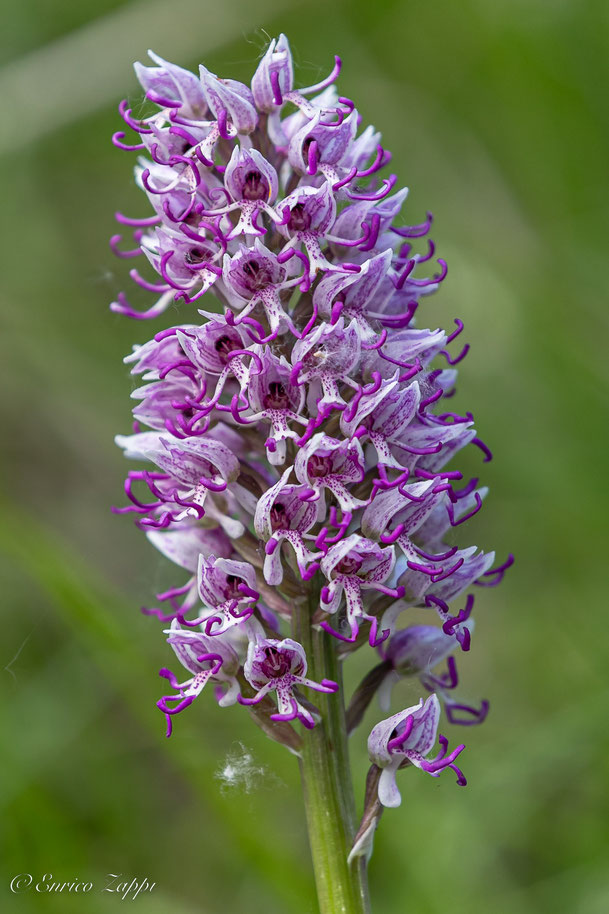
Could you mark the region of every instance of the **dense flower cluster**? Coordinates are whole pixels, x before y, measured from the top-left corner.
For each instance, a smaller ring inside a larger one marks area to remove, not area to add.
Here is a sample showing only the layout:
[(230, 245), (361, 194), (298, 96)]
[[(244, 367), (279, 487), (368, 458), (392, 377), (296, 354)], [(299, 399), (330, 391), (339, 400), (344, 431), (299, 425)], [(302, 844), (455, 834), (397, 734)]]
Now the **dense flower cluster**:
[[(271, 42), (248, 86), (201, 69), (199, 77), (151, 54), (155, 66), (135, 68), (153, 113), (139, 118), (122, 102), (121, 115), (140, 140), (132, 145), (118, 132), (116, 146), (143, 151), (135, 175), (154, 212), (144, 219), (116, 218), (133, 232), (136, 248), (124, 251), (118, 235), (110, 242), (120, 257), (143, 256), (157, 276), (151, 280), (133, 268), (131, 278), (158, 298), (146, 311), (136, 311), (121, 292), (111, 309), (133, 318), (154, 318), (180, 302), (190, 321), (159, 332), (125, 359), (143, 384), (133, 391), (135, 432), (116, 441), (138, 465), (125, 482), (128, 506), (154, 546), (183, 570), (185, 578), (157, 597), (160, 605), (147, 611), (169, 624), (168, 641), (190, 678), (181, 683), (169, 670), (161, 670), (173, 691), (158, 702), (169, 723), (212, 681), (219, 704), (247, 704), (270, 734), (294, 748), (293, 720), (313, 728), (319, 713), (300, 691), (335, 692), (336, 682), (308, 680), (305, 649), (283, 631), (315, 587), (320, 598), (313, 622), (337, 639), (343, 657), (367, 642), (382, 651), (381, 671), (359, 690), (362, 708), (379, 687), (387, 699), (392, 682), (403, 675), (417, 675), (430, 697), (375, 726), (368, 743), (372, 762), (383, 771), (378, 796), (385, 805), (399, 802), (394, 773), (407, 762), (435, 775), (453, 765), (459, 749), (428, 758), (436, 740), (441, 698), (453, 723), (476, 723), (486, 714), (451, 697), (457, 683), (453, 652), (471, 648), (473, 595), (457, 610), (453, 605), (472, 584), (497, 584), (509, 562), (491, 571), (494, 554), (452, 544), (452, 532), (480, 510), (486, 490), (448, 466), (459, 450), (472, 443), (490, 460), (490, 451), (476, 436), (472, 416), (455, 414), (443, 404), (454, 392), (457, 365), (469, 349), (452, 350), (463, 324), (448, 333), (414, 325), (421, 298), (435, 292), (447, 272), (441, 259), (434, 274), (430, 214), (421, 224), (407, 224), (400, 215), (408, 190), (395, 190), (396, 176), (378, 177), (391, 158), (373, 127), (362, 129), (354, 102), (336, 93), (339, 58), (327, 80), (295, 90), (291, 54), (285, 36)], [(428, 607), (440, 624), (396, 630), (400, 613), (413, 606)], [(448, 657), (448, 673), (433, 675), (430, 669)]]

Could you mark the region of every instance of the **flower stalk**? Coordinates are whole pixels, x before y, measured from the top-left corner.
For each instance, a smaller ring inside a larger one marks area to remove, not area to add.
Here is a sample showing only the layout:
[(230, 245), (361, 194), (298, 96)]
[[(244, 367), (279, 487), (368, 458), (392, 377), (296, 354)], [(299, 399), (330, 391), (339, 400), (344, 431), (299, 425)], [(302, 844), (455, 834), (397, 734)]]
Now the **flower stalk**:
[(341, 686), (337, 694), (325, 696), (318, 704), (321, 715), (320, 724), (304, 735), (301, 753), (300, 766), (304, 803), (319, 905), (321, 914), (367, 914), (370, 910), (366, 859), (363, 855), (348, 861), (356, 830), (356, 811), (349, 759), (341, 664), (338, 658), (336, 641), (327, 633), (311, 626), (310, 621), (319, 605), (319, 583), (313, 582), (306, 612), (295, 616), (295, 635), (307, 650), (312, 676), (333, 678)]

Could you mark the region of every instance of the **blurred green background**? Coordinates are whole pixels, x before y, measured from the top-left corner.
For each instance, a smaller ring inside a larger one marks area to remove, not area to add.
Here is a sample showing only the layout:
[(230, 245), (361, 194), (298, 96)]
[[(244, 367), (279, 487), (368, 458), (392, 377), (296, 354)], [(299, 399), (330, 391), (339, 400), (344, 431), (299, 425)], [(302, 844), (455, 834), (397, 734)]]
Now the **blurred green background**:
[[(340, 88), (382, 132), (401, 182), (413, 187), (406, 212), (414, 223), (430, 208), (436, 216), (434, 239), (449, 265), (449, 280), (419, 311), (425, 326), (448, 325), (460, 315), (472, 350), (463, 366), (457, 405), (474, 411), (480, 432), (496, 454), (489, 466), (472, 453), (464, 466), (492, 487), (484, 510), (468, 527), (472, 542), (518, 558), (501, 589), (479, 592), (475, 649), (460, 664), (465, 697), (489, 697), (493, 711), (484, 726), (466, 731), (468, 788), (404, 771), (402, 808), (384, 815), (370, 871), (375, 913), (607, 914), (609, 907), (607, 548), (606, 255), (609, 218), (608, 5), (590, 0), (480, 0), (305, 2), (180, 0), (131, 3), (24, 0), (4, 13), (2, 36), (2, 293), (0, 354), (3, 370), (2, 654), (1, 802), (4, 837), (0, 894), (4, 910), (108, 912), (123, 902), (99, 891), (108, 872), (149, 879), (157, 888), (135, 901), (141, 912), (303, 914), (316, 911), (295, 759), (263, 738), (241, 709), (219, 710), (208, 696), (182, 716), (170, 741), (155, 705), (162, 685), (155, 672), (170, 659), (156, 623), (137, 613), (155, 590), (177, 578), (126, 519), (111, 516), (109, 506), (120, 501), (125, 467), (112, 435), (128, 431), (131, 383), (121, 357), (170, 321), (143, 326), (108, 313), (108, 303), (126, 283), (129, 264), (114, 261), (107, 246), (115, 209), (142, 216), (146, 207), (131, 182), (132, 155), (112, 149), (109, 136), (120, 127), (116, 106), (123, 96), (139, 97), (130, 61), (144, 58), (147, 47), (187, 67), (202, 61), (212, 70), (247, 82), (268, 35), (287, 32), (305, 85), (328, 71), (335, 51), (344, 59)], [(89, 896), (10, 894), (8, 881), (19, 873), (96, 883)], [(242, 755), (241, 742), (253, 759), (253, 772), (229, 791), (216, 776), (228, 757)], [(360, 801), (366, 763), (364, 730), (353, 740), (353, 760)], [(395, 697), (397, 709), (418, 700), (418, 687), (405, 682)], [(448, 728), (453, 743), (464, 733)]]

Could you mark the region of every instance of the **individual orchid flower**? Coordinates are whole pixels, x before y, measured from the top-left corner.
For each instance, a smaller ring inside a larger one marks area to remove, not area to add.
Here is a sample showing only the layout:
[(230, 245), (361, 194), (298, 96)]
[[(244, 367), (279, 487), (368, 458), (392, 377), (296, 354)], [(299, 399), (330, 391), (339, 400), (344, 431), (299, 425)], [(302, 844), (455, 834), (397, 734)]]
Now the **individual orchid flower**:
[(161, 58), (153, 52), (149, 51), (149, 56), (157, 66), (153, 67), (145, 66), (138, 62), (134, 64), (136, 75), (145, 90), (149, 100), (178, 112), (182, 116), (189, 118), (204, 118), (208, 112), (207, 100), (199, 79), (189, 71), (182, 68)]
[(450, 574), (445, 570), (441, 575), (437, 573), (431, 577), (432, 585), (425, 596), (428, 600), (432, 594), (437, 601), (448, 603), (455, 599), (471, 585), (485, 575), (491, 567), (495, 559), (495, 552), (486, 553), (477, 551), (476, 547), (469, 547), (465, 549), (456, 551), (452, 560), (455, 565), (460, 557), (464, 560), (450, 570)]
[(287, 481), (292, 471), (290, 466), (284, 472), (279, 480), (265, 492), (258, 502), (254, 518), (254, 527), (258, 536), (265, 544), (264, 576), (268, 584), (278, 586), (283, 578), (283, 565), (281, 557), (281, 544), (284, 540), (291, 545), (295, 554), (299, 573), (304, 581), (310, 580), (319, 568), (317, 560), (319, 554), (311, 551), (305, 542), (305, 538), (318, 519), (320, 505), (309, 498), (309, 490), (301, 486), (289, 485)]
[[(418, 676), (424, 688), (437, 694), (445, 710), (448, 722), (452, 724), (475, 725), (484, 722), (490, 705), (485, 699), (478, 708), (453, 697), (459, 681), (455, 659), (452, 655), (457, 645), (455, 638), (436, 626), (416, 625), (397, 631), (380, 649), (381, 655), (390, 667), (378, 688), (379, 702), (383, 711), (389, 711), (392, 686), (403, 677)], [(432, 670), (444, 660), (448, 660), (447, 672), (435, 675)], [(474, 623), (468, 616), (469, 621), (463, 623), (463, 627), (471, 637)]]
[[(344, 117), (353, 110), (353, 104), (350, 100), (338, 97), (333, 84), (339, 74), (341, 66), (340, 58), (336, 56), (333, 69), (325, 79), (313, 85), (294, 90), (293, 85), (294, 78), (292, 57), (287, 39), (282, 33), (277, 41), (272, 40), (252, 80), (252, 89), (258, 109), (262, 112), (270, 112), (269, 135), (276, 141), (283, 136), (282, 127), (289, 138), (296, 132), (293, 121), (299, 126), (319, 110), (320, 114), (328, 118), (323, 123), (332, 126), (342, 124)], [(278, 117), (278, 111), (288, 101), (298, 108), (297, 114), (291, 115), (280, 125), (270, 119)], [(310, 95), (315, 95), (311, 100), (305, 97)]]
[(375, 448), (379, 463), (385, 467), (393, 467), (403, 470), (403, 465), (394, 454), (392, 446), (399, 450), (406, 434), (405, 429), (416, 415), (421, 399), (419, 384), (416, 380), (407, 386), (400, 387), (397, 370), (392, 380), (382, 381), (377, 391), (372, 390), (368, 393), (362, 388), (362, 394), (350, 408), (344, 411), (341, 417), (341, 429), (345, 435), (357, 435), (360, 441), (369, 440)]
[(168, 669), (162, 669), (159, 674), (168, 681), (177, 694), (164, 696), (156, 703), (167, 718), (167, 737), (172, 735), (172, 716), (188, 707), (201, 692), (210, 679), (218, 683), (222, 687), (229, 685), (218, 700), (222, 708), (237, 702), (240, 692), (240, 686), (236, 677), (240, 664), (239, 656), (231, 644), (226, 639), (212, 638), (202, 633), (182, 630), (177, 620), (173, 620), (167, 641), (172, 647), (179, 661), (192, 675), (191, 679), (179, 683), (175, 675)]
[(302, 645), (289, 638), (281, 640), (265, 639), (250, 642), (244, 669), (245, 678), (257, 691), (255, 697), (249, 698), (239, 695), (237, 700), (242, 704), (256, 704), (272, 691), (277, 694), (278, 712), (271, 715), (271, 720), (282, 721), (300, 720), (307, 729), (312, 729), (315, 725), (315, 715), (294, 695), (294, 688), (299, 685), (323, 693), (332, 693), (338, 691), (338, 683), (324, 678), (319, 684), (306, 677), (307, 667), (306, 655)]
[[(152, 157), (152, 161), (141, 158), (136, 169), (136, 181), (148, 198), (166, 228), (175, 228), (180, 223), (190, 217), (198, 203), (205, 201), (207, 197), (199, 198), (199, 192), (202, 186), (201, 175), (196, 160), (189, 156), (186, 163), (180, 159), (180, 167), (176, 168), (173, 161), (176, 157), (170, 157), (166, 162), (159, 158), (155, 148), (155, 153)], [(143, 234), (144, 244), (150, 244), (151, 234)]]
[(363, 342), (369, 343), (377, 338), (378, 334), (372, 326), (379, 317), (373, 310), (370, 314), (369, 308), (374, 306), (375, 294), (388, 272), (391, 262), (391, 251), (387, 250), (365, 260), (358, 272), (341, 273), (335, 272), (326, 273), (321, 279), (314, 292), (313, 301), (322, 316), (330, 319), (334, 325), (342, 315), (345, 320), (353, 320), (357, 323)]
[(309, 410), (317, 409), (317, 418), (326, 416), (329, 411), (336, 409), (343, 409), (347, 404), (339, 389), (339, 381), (352, 388), (356, 388), (358, 384), (349, 376), (358, 366), (360, 354), (360, 338), (356, 327), (352, 324), (345, 328), (342, 317), (335, 326), (323, 323), (295, 343), (292, 356), (294, 361), (291, 376), (297, 384), (309, 384)]
[(463, 787), (467, 782), (463, 774), (454, 761), (466, 746), (461, 744), (448, 755), (448, 740), (440, 734), (441, 750), (435, 758), (428, 761), (427, 757), (435, 745), (440, 715), (440, 705), (436, 695), (432, 694), (425, 702), (421, 699), (419, 704), (408, 708), (377, 724), (373, 729), (368, 740), (368, 752), (372, 763), (382, 769), (378, 786), (378, 797), (384, 807), (398, 807), (401, 802), (401, 796), (395, 779), (398, 769), (410, 764), (437, 778), (445, 768), (452, 768), (457, 774), (457, 783)]
[(267, 347), (260, 355), (261, 370), (251, 377), (247, 390), (250, 409), (254, 413), (238, 413), (236, 418), (239, 423), (247, 424), (258, 423), (262, 420), (267, 420), (270, 424), (269, 434), (264, 443), (269, 463), (275, 466), (283, 464), (286, 458), (286, 441), (291, 439), (297, 442), (300, 436), (289, 424), (298, 423), (302, 426), (308, 426), (309, 419), (302, 414), (305, 397), (304, 387), (293, 383), (291, 367), (283, 355), (278, 359)]
[(361, 527), (365, 536), (389, 543), (397, 543), (409, 560), (419, 563), (421, 557), (411, 542), (411, 538), (417, 531), (438, 505), (446, 501), (442, 481), (435, 478), (419, 480), (409, 482), (410, 474), (403, 474), (404, 478), (396, 485), (389, 484), (383, 489), (384, 480), (380, 479), (379, 490), (362, 515)]
[[(286, 313), (280, 297), (280, 291), (291, 289), (300, 282), (300, 278), (289, 279), (286, 268), (280, 263), (276, 255), (269, 251), (256, 237), (253, 249), (242, 246), (234, 256), (225, 255), (223, 267), (223, 278), (231, 304), (240, 310), (238, 318), (232, 317), (232, 322), (237, 325), (246, 322), (255, 326), (262, 337), (256, 337), (249, 331), (251, 337), (255, 342), (264, 343), (269, 342), (279, 334), (289, 331), (292, 326), (291, 318)], [(262, 305), (270, 330), (269, 336), (264, 336), (264, 329), (260, 323), (248, 317), (258, 304)]]
[(176, 362), (176, 368), (170, 367), (164, 377), (155, 382), (145, 384), (132, 392), (132, 398), (139, 401), (132, 411), (134, 419), (139, 423), (158, 431), (168, 431), (178, 438), (187, 437), (205, 429), (197, 422), (194, 406), (198, 402), (201, 392), (198, 380), (183, 359)]
[[(179, 128), (176, 128), (174, 121), (176, 117), (175, 109), (171, 108), (160, 112), (147, 119), (145, 123), (148, 131), (141, 134), (142, 145), (154, 163), (175, 167), (179, 163), (192, 169), (195, 164), (196, 154), (192, 152), (191, 143), (186, 140)], [(197, 127), (191, 126), (190, 130), (191, 138), (198, 143), (204, 141), (210, 130), (208, 122), (202, 121)]]
[(345, 156), (357, 130), (358, 113), (354, 108), (341, 123), (329, 125), (323, 122), (323, 111), (316, 110), (308, 121), (291, 137), (288, 150), (288, 159), (292, 167), (298, 172), (313, 176), (321, 170), (329, 183), (337, 183), (341, 180), (335, 168)]
[(231, 125), (239, 134), (250, 134), (256, 127), (258, 118), (252, 94), (249, 88), (237, 81), (230, 79), (219, 79), (202, 65), (200, 65), (200, 77), (204, 92), (210, 108), (217, 121), (218, 136), (225, 137), (230, 134)]
[(292, 57), (288, 41), (285, 35), (281, 34), (278, 39), (272, 39), (252, 79), (251, 88), (255, 104), (259, 111), (266, 113), (270, 113), (283, 104), (283, 96), (292, 90), (293, 84), (293, 68)]
[[(190, 303), (203, 296), (213, 285), (222, 271), (217, 263), (222, 251), (213, 240), (204, 236), (194, 239), (172, 228), (157, 228), (154, 235), (148, 236), (142, 243), (142, 250), (151, 265), (161, 277), (166, 286), (166, 290), (174, 292), (173, 298), (185, 297)], [(140, 282), (146, 289), (148, 284)], [(137, 282), (139, 277), (134, 275)]]
[(183, 624), (191, 628), (201, 625), (207, 636), (216, 636), (224, 634), (228, 629), (249, 619), (253, 614), (255, 602), (259, 599), (260, 595), (256, 588), (256, 573), (251, 564), (218, 557), (212, 554), (207, 555), (201, 554), (199, 558), (197, 573), (198, 592), (205, 609), (196, 619), (186, 620), (182, 612), (177, 619)]
[(265, 236), (266, 228), (257, 222), (264, 213), (277, 223), (280, 219), (270, 205), (277, 198), (278, 182), (276, 171), (256, 149), (246, 149), (236, 146), (224, 174), (225, 187), (233, 201), (221, 208), (205, 212), (205, 216), (225, 215), (238, 209), (240, 213), (239, 220), (226, 237), (230, 240), (243, 234)]
[(303, 496), (315, 501), (323, 497), (326, 489), (335, 497), (343, 512), (351, 512), (366, 505), (367, 501), (354, 496), (348, 487), (364, 479), (364, 461), (361, 446), (357, 440), (343, 441), (329, 437), (323, 433), (318, 433), (298, 452), (294, 466), (297, 477), (302, 484), (310, 487), (309, 492)]
[(237, 381), (241, 395), (246, 390), (252, 375), (261, 370), (261, 363), (258, 354), (248, 346), (246, 335), (240, 327), (232, 326), (221, 320), (215, 320), (193, 330), (178, 330), (177, 334), (180, 345), (185, 355), (200, 372), (203, 380), (208, 380), (210, 389), (214, 380), (215, 387), (210, 397), (206, 396), (208, 385), (207, 383), (201, 397), (199, 395), (195, 416), (199, 418), (209, 413), (218, 403), (229, 381), (233, 379)]
[[(400, 211), (409, 191), (404, 188), (391, 196), (371, 201), (365, 200), (354, 203), (342, 210), (333, 227), (334, 232), (344, 238), (353, 241), (361, 235), (362, 225), (368, 225), (372, 231), (363, 246), (357, 246), (364, 251), (376, 251), (384, 253), (402, 243), (402, 239), (391, 233), (391, 226)], [(378, 137), (371, 136), (368, 148), (354, 153), (355, 165), (362, 156), (367, 159), (373, 151), (377, 153), (375, 164), (381, 169), (384, 158), (384, 151), (378, 144)], [(393, 250), (388, 251), (393, 257)]]
[(390, 588), (384, 583), (391, 574), (395, 563), (394, 547), (381, 548), (375, 543), (356, 534), (352, 534), (331, 547), (321, 561), (321, 569), (329, 583), (321, 590), (320, 605), (326, 613), (336, 613), (344, 595), (346, 604), (346, 618), (350, 631), (348, 636), (340, 633), (331, 627), (327, 621), (320, 622), (323, 628), (342, 640), (353, 642), (357, 639), (361, 622), (365, 619), (371, 623), (369, 640), (372, 647), (377, 646), (389, 635), (389, 631), (384, 631), (377, 637), (378, 620), (365, 611), (361, 590), (372, 589), (397, 599), (404, 595), (403, 588)]
[[(158, 501), (149, 505), (144, 505), (133, 497), (134, 509), (146, 514), (152, 509), (162, 515), (158, 522), (151, 522), (151, 526), (165, 526), (169, 523), (179, 521), (187, 517), (203, 517), (206, 497), (209, 491), (220, 492), (227, 488), (228, 482), (236, 480), (239, 473), (239, 464), (230, 450), (220, 443), (210, 438), (195, 438), (184, 441), (154, 432), (144, 432), (129, 436), (117, 436), (117, 444), (124, 448), (126, 457), (150, 460), (160, 469), (162, 473), (152, 473), (145, 471), (133, 478), (141, 478)], [(132, 497), (129, 488), (126, 493)]]
[[(135, 376), (142, 375), (144, 380), (157, 380), (169, 370), (169, 366), (177, 364), (183, 358), (183, 352), (178, 342), (176, 334), (176, 328), (170, 328), (169, 330), (161, 333), (158, 339), (156, 337), (144, 344), (133, 346), (133, 350), (123, 360), (125, 364), (132, 365), (131, 374)], [(183, 330), (193, 329), (194, 325), (184, 325)]]

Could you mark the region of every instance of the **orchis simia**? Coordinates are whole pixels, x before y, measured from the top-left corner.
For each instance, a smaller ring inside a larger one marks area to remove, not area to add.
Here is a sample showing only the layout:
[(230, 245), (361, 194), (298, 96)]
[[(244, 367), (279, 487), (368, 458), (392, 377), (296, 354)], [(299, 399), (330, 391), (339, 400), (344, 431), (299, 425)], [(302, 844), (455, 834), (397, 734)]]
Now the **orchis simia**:
[[(457, 762), (464, 745), (452, 749), (438, 730), (442, 707), (450, 724), (472, 725), (483, 721), (489, 705), (471, 706), (459, 699), (455, 653), (471, 649), (473, 586), (498, 585), (513, 557), (493, 569), (494, 553), (453, 544), (453, 532), (479, 511), (487, 491), (453, 467), (459, 450), (473, 444), (486, 462), (492, 454), (475, 433), (472, 414), (455, 414), (445, 402), (455, 391), (456, 369), (470, 347), (461, 344), (462, 321), (449, 331), (418, 327), (419, 306), (443, 281), (447, 270), (429, 237), (431, 214), (413, 225), (401, 215), (407, 193), (386, 170), (391, 158), (373, 127), (363, 128), (353, 101), (337, 94), (338, 58), (326, 80), (296, 90), (289, 44), (283, 35), (268, 45), (249, 86), (200, 68), (199, 77), (150, 53), (154, 66), (134, 65), (151, 113), (137, 117), (124, 101), (118, 106), (128, 131), (114, 134), (116, 147), (139, 151), (135, 177), (149, 204), (143, 219), (116, 214), (122, 233), (133, 234), (132, 243), (115, 234), (110, 243), (119, 257), (140, 259), (144, 266), (130, 270), (136, 286), (157, 296), (153, 304), (138, 311), (121, 292), (111, 310), (138, 320), (174, 315), (178, 303), (186, 322), (162, 329), (124, 359), (143, 383), (134, 389), (134, 433), (116, 440), (136, 465), (124, 483), (128, 502), (118, 513), (131, 513), (152, 544), (181, 569), (173, 585), (145, 612), (158, 617), (186, 677), (161, 669), (169, 693), (158, 700), (170, 736), (177, 717), (205, 689), (223, 707), (239, 703), (265, 732), (299, 758), (321, 912), (361, 912), (369, 909), (365, 872), (381, 811), (399, 804), (408, 766), (436, 777), (451, 768), (461, 786), (467, 782)], [(371, 762), (362, 817), (357, 818), (346, 744), (377, 693), (387, 714), (393, 685), (405, 675), (419, 679), (421, 701), (375, 724), (367, 742)], [(373, 667), (346, 704), (342, 686), (341, 665), (360, 648), (374, 658)], [(397, 628), (412, 606), (428, 608), (431, 624)]]

